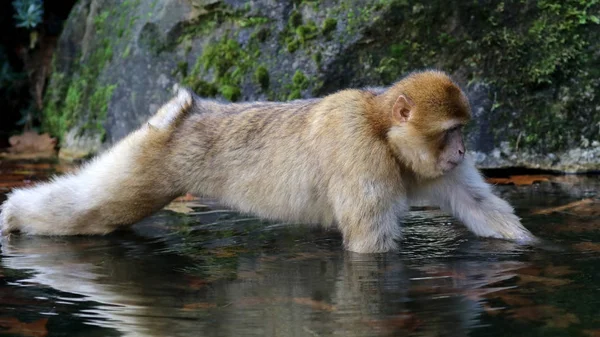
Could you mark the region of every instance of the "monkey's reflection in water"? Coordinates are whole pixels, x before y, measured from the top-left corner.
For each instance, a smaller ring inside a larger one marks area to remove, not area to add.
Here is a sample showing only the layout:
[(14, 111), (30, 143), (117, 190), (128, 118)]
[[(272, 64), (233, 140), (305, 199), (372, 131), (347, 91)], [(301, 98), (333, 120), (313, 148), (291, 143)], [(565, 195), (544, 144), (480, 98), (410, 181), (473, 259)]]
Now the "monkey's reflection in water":
[(360, 336), (390, 336), (402, 333), (426, 336), (466, 336), (482, 310), (479, 300), (472, 296), (473, 290), (489, 284), (502, 277), (510, 277), (506, 270), (516, 267), (514, 263), (500, 265), (487, 262), (406, 261), (398, 254), (363, 255), (332, 249), (310, 253), (274, 255), (265, 252), (236, 258), (233, 279), (213, 281), (206, 283), (195, 281), (179, 271), (193, 262), (183, 257), (156, 252), (161, 248), (145, 240), (120, 234), (119, 237), (69, 238), (17, 237), (2, 243), (2, 267), (32, 271), (32, 277), (19, 281), (24, 284), (33, 282), (66, 292), (84, 296), (84, 300), (98, 302), (97, 306), (79, 314), (91, 324), (114, 328), (127, 336)]

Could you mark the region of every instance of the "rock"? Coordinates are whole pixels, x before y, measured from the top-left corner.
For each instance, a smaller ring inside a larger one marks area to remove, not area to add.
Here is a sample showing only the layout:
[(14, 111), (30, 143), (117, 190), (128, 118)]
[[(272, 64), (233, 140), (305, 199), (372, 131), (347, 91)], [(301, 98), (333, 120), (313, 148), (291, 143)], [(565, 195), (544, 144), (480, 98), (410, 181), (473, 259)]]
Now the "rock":
[[(412, 70), (434, 67), (449, 71), (467, 93), (472, 105), (474, 121), (467, 129), (467, 143), (480, 167), (498, 168), (515, 166), (577, 172), (600, 169), (599, 151), (600, 135), (600, 71), (596, 66), (600, 54), (588, 50), (599, 50), (600, 30), (593, 20), (564, 13), (594, 13), (600, 11), (600, 4), (568, 3), (553, 11), (532, 0), (522, 6), (438, 0), (417, 4), (396, 0), (284, 1), (196, 0), (169, 1), (165, 0), (80, 0), (74, 7), (60, 39), (43, 113), (45, 129), (60, 139), (62, 154), (86, 156), (116, 142), (138, 126), (172, 95), (171, 88), (176, 82), (190, 87), (202, 96), (230, 100), (282, 100), (325, 95), (343, 88), (388, 85)], [(563, 30), (554, 29), (558, 24), (568, 28)]]

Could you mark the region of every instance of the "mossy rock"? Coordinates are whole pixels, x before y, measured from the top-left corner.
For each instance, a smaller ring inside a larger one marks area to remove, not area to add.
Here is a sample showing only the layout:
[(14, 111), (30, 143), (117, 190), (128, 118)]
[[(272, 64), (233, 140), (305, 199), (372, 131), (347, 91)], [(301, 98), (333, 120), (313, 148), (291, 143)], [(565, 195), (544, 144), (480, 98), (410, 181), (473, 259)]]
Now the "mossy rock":
[(190, 87), (201, 96), (228, 101), (268, 100), (288, 100), (328, 94), (345, 88), (389, 85), (413, 69), (438, 68), (450, 72), (467, 91), (476, 118), (468, 130), (469, 146), (480, 165), (488, 167), (520, 166), (574, 171), (600, 168), (600, 104), (599, 58), (600, 4), (595, 2), (567, 1), (495, 1), (473, 2), (437, 0), (417, 3), (398, 0), (344, 0), (337, 2), (300, 1), (202, 1), (80, 0), (73, 9), (59, 42), (50, 83), (45, 97), (44, 128), (60, 139), (64, 149), (77, 147), (76, 136), (97, 139), (89, 153), (112, 144), (137, 127), (172, 95), (171, 89), (176, 82)]

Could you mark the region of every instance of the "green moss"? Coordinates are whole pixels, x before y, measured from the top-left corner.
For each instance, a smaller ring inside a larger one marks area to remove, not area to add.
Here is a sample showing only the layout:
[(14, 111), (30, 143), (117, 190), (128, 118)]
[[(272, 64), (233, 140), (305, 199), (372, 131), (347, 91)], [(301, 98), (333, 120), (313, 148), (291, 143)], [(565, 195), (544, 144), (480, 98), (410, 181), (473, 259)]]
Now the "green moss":
[(288, 25), (293, 28), (295, 28), (301, 25), (302, 23), (302, 16), (297, 10), (293, 10), (290, 15), (288, 22)]
[(317, 36), (318, 32), (318, 29), (313, 21), (309, 21), (307, 24), (298, 26), (296, 29), (296, 35), (298, 39), (299, 42), (303, 45), (309, 40), (313, 39)]
[(212, 97), (216, 96), (219, 91), (217, 87), (213, 84), (203, 80), (199, 78), (194, 78), (194, 79), (185, 83), (187, 85), (191, 88), (194, 92), (203, 97)]
[(244, 28), (244, 27), (248, 27), (265, 24), (269, 22), (270, 20), (269, 18), (256, 16), (257, 17), (244, 17), (239, 20), (239, 25)]
[(321, 66), (322, 58), (322, 53), (319, 51), (318, 51), (313, 54), (312, 53), (312, 58), (318, 68)]
[(113, 93), (116, 88), (116, 85), (99, 86), (91, 96), (89, 100), (90, 114), (87, 121), (84, 125), (84, 129), (90, 129), (99, 131), (99, 136), (103, 139), (105, 135), (105, 129), (103, 124), (106, 119), (109, 103)]
[[(246, 46), (242, 47), (236, 40), (227, 36), (221, 39), (207, 45), (204, 49), (203, 53), (198, 57), (194, 66), (190, 74), (183, 79), (183, 83), (189, 86), (201, 95), (206, 96), (213, 96), (219, 93), (225, 98), (231, 101), (237, 101), (241, 96), (241, 92), (240, 87), (243, 81), (255, 66), (260, 55), (260, 51), (256, 41), (252, 41)], [(212, 74), (212, 80), (208, 82), (202, 79), (210, 74)]]
[(303, 72), (299, 70), (297, 70), (292, 77), (292, 81), (288, 88), (290, 92), (288, 96), (287, 95), (287, 100), (292, 100), (302, 98), (302, 91), (309, 87), (309, 80)]
[(241, 91), (239, 87), (231, 85), (225, 84), (224, 83), (219, 89), (220, 94), (225, 98), (230, 101), (238, 101), (241, 96)]
[(287, 101), (294, 100), (302, 98), (301, 91), (300, 89), (293, 89), (287, 97)]
[[(105, 135), (104, 123), (108, 110), (108, 105), (117, 85), (104, 83), (100, 76), (106, 66), (113, 58), (115, 48), (122, 40), (127, 41), (130, 37), (131, 31), (137, 17), (131, 15), (135, 6), (139, 5), (139, 1), (123, 1), (119, 7), (111, 11), (103, 10), (93, 20), (95, 31), (95, 43), (88, 54), (71, 68), (71, 73), (64, 73), (58, 70), (53, 61), (53, 72), (50, 84), (44, 98), (43, 121), (42, 125), (43, 129), (56, 137), (62, 142), (67, 131), (78, 125), (81, 132), (89, 131), (101, 137)], [(121, 44), (120, 49), (125, 49), (121, 57), (126, 58), (130, 52), (130, 45)], [(110, 18), (120, 13), (119, 17), (113, 20)]]
[(337, 19), (331, 18), (326, 18), (323, 23), (321, 29), (321, 33), (326, 36), (328, 35), (337, 28)]
[(252, 33), (251, 38), (256, 40), (259, 42), (264, 42), (269, 37), (270, 33), (269, 29), (263, 27), (258, 29), (254, 32)]
[(295, 87), (300, 89), (303, 90), (308, 88), (309, 84), (308, 79), (305, 74), (301, 71), (297, 70), (294, 75), (292, 79), (292, 82)]
[(256, 70), (254, 76), (255, 77), (255, 81), (260, 85), (263, 90), (267, 90), (269, 87), (270, 81), (269, 74), (267, 68), (263, 66), (259, 66)]
[(187, 77), (188, 69), (188, 63), (185, 61), (181, 61), (177, 63), (177, 73), (179, 74), (183, 77)]
[(314, 21), (310, 21), (304, 24), (301, 15), (297, 10), (293, 10), (290, 15), (290, 17), (286, 26), (280, 34), (280, 39), (289, 53), (293, 53), (298, 50), (302, 46), (306, 46), (306, 42), (317, 37), (319, 30)]
[(289, 53), (294, 53), (300, 47), (300, 43), (299, 41), (295, 39), (292, 39), (287, 43), (286, 48)]

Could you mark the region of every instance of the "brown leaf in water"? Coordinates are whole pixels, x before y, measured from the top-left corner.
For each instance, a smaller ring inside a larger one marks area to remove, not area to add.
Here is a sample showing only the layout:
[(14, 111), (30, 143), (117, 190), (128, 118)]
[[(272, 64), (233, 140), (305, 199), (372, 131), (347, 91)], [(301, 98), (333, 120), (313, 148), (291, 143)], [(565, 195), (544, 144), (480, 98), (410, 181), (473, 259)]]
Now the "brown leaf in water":
[(543, 273), (545, 276), (554, 277), (569, 275), (577, 272), (573, 270), (568, 266), (559, 266), (549, 265), (545, 267), (544, 268)]
[(539, 182), (549, 181), (551, 176), (543, 175), (514, 175), (507, 178), (486, 178), (487, 182), (491, 184), (497, 184), (502, 185), (513, 184), (518, 186), (531, 185), (534, 183)]
[(216, 303), (202, 302), (197, 302), (199, 303), (195, 303), (185, 304), (182, 309), (182, 310), (187, 311), (192, 311), (200, 309), (208, 309), (215, 308), (217, 307)]
[(190, 289), (197, 290), (205, 287), (209, 282), (203, 278), (192, 276), (186, 276), (187, 281)]
[(397, 332), (398, 329), (413, 331), (422, 325), (422, 321), (417, 317), (413, 314), (409, 313), (403, 313), (392, 316), (386, 319), (376, 319), (364, 321), (367, 325), (376, 330), (382, 330), (391, 333)]
[(597, 329), (593, 330), (584, 330), (582, 331), (583, 335), (587, 336), (588, 337), (600, 337), (600, 329)]
[(579, 324), (580, 322), (579, 318), (574, 314), (572, 313), (563, 313), (563, 314), (552, 318), (546, 321), (546, 325), (547, 327), (558, 328), (566, 328), (570, 326), (572, 324)]
[(510, 312), (512, 317), (518, 320), (536, 322), (544, 322), (547, 327), (562, 328), (566, 328), (572, 324), (576, 324), (580, 323), (579, 317), (571, 313), (567, 313), (563, 310), (550, 305), (539, 305), (537, 306), (530, 306), (512, 309)]
[(491, 316), (496, 316), (505, 310), (505, 308), (501, 307), (493, 307), (486, 303), (482, 303), (482, 308), (484, 309), (485, 313)]
[(46, 326), (48, 321), (48, 317), (31, 322), (23, 322), (13, 317), (0, 317), (0, 331), (6, 334), (10, 334), (23, 336), (30, 337), (44, 337), (48, 335), (48, 332)]
[(597, 219), (573, 218), (569, 218), (566, 223), (564, 223), (554, 226), (548, 226), (548, 229), (557, 232), (584, 233), (587, 232), (595, 231), (600, 229), (600, 223)]
[(506, 304), (510, 306), (530, 306), (534, 304), (533, 300), (530, 299), (523, 296), (524, 295), (509, 293), (503, 293), (501, 292), (494, 295), (501, 300)]
[(573, 248), (580, 251), (589, 252), (600, 252), (600, 243), (590, 242), (583, 242), (573, 245)]
[(532, 214), (536, 215), (549, 214), (557, 212), (565, 211), (566, 210), (576, 208), (587, 205), (593, 204), (596, 202), (594, 199), (588, 198), (587, 199), (583, 199), (578, 201), (572, 202), (565, 205), (539, 210), (532, 212)]
[(537, 276), (541, 275), (542, 271), (539, 267), (532, 266), (528, 266), (528, 267), (518, 269), (516, 272), (517, 273), (520, 275), (526, 275)]
[(548, 277), (536, 276), (521, 274), (519, 274), (519, 279), (518, 283), (521, 285), (532, 283), (539, 283), (547, 287), (552, 288), (556, 287), (563, 286), (572, 282), (572, 280), (564, 279), (560, 279)]
[(31, 131), (27, 131), (20, 135), (16, 135), (9, 138), (10, 148), (8, 148), (8, 153), (3, 153), (2, 157), (12, 158), (16, 159), (29, 158), (43, 158), (55, 156), (56, 139), (52, 138), (46, 133), (41, 135)]
[(240, 298), (232, 305), (243, 307), (261, 305), (269, 305), (287, 303), (294, 303), (299, 305), (308, 306), (315, 310), (331, 312), (336, 310), (336, 307), (334, 305), (321, 301), (316, 300), (309, 298), (296, 298), (274, 297), (243, 297), (245, 298)]
[(314, 300), (310, 298), (293, 298), (292, 301), (297, 304), (308, 306), (312, 308), (314, 310), (326, 311), (330, 312), (336, 310), (335, 306), (332, 305), (328, 303), (321, 301)]
[(185, 195), (178, 197), (173, 201), (176, 202), (180, 202), (191, 201), (195, 201), (199, 200), (199, 198), (189, 193), (186, 193)]
[(0, 182), (0, 188), (10, 189), (20, 187), (31, 185), (32, 181), (28, 180), (25, 180), (21, 181), (16, 181), (4, 182)]
[(41, 171), (52, 170), (55, 166), (49, 163), (31, 163), (15, 162), (15, 165), (11, 168), (14, 169), (26, 170)]
[(194, 211), (192, 208), (188, 207), (190, 205), (189, 204), (181, 202), (172, 202), (163, 208), (166, 210), (169, 210), (177, 213), (184, 214), (188, 214)]

